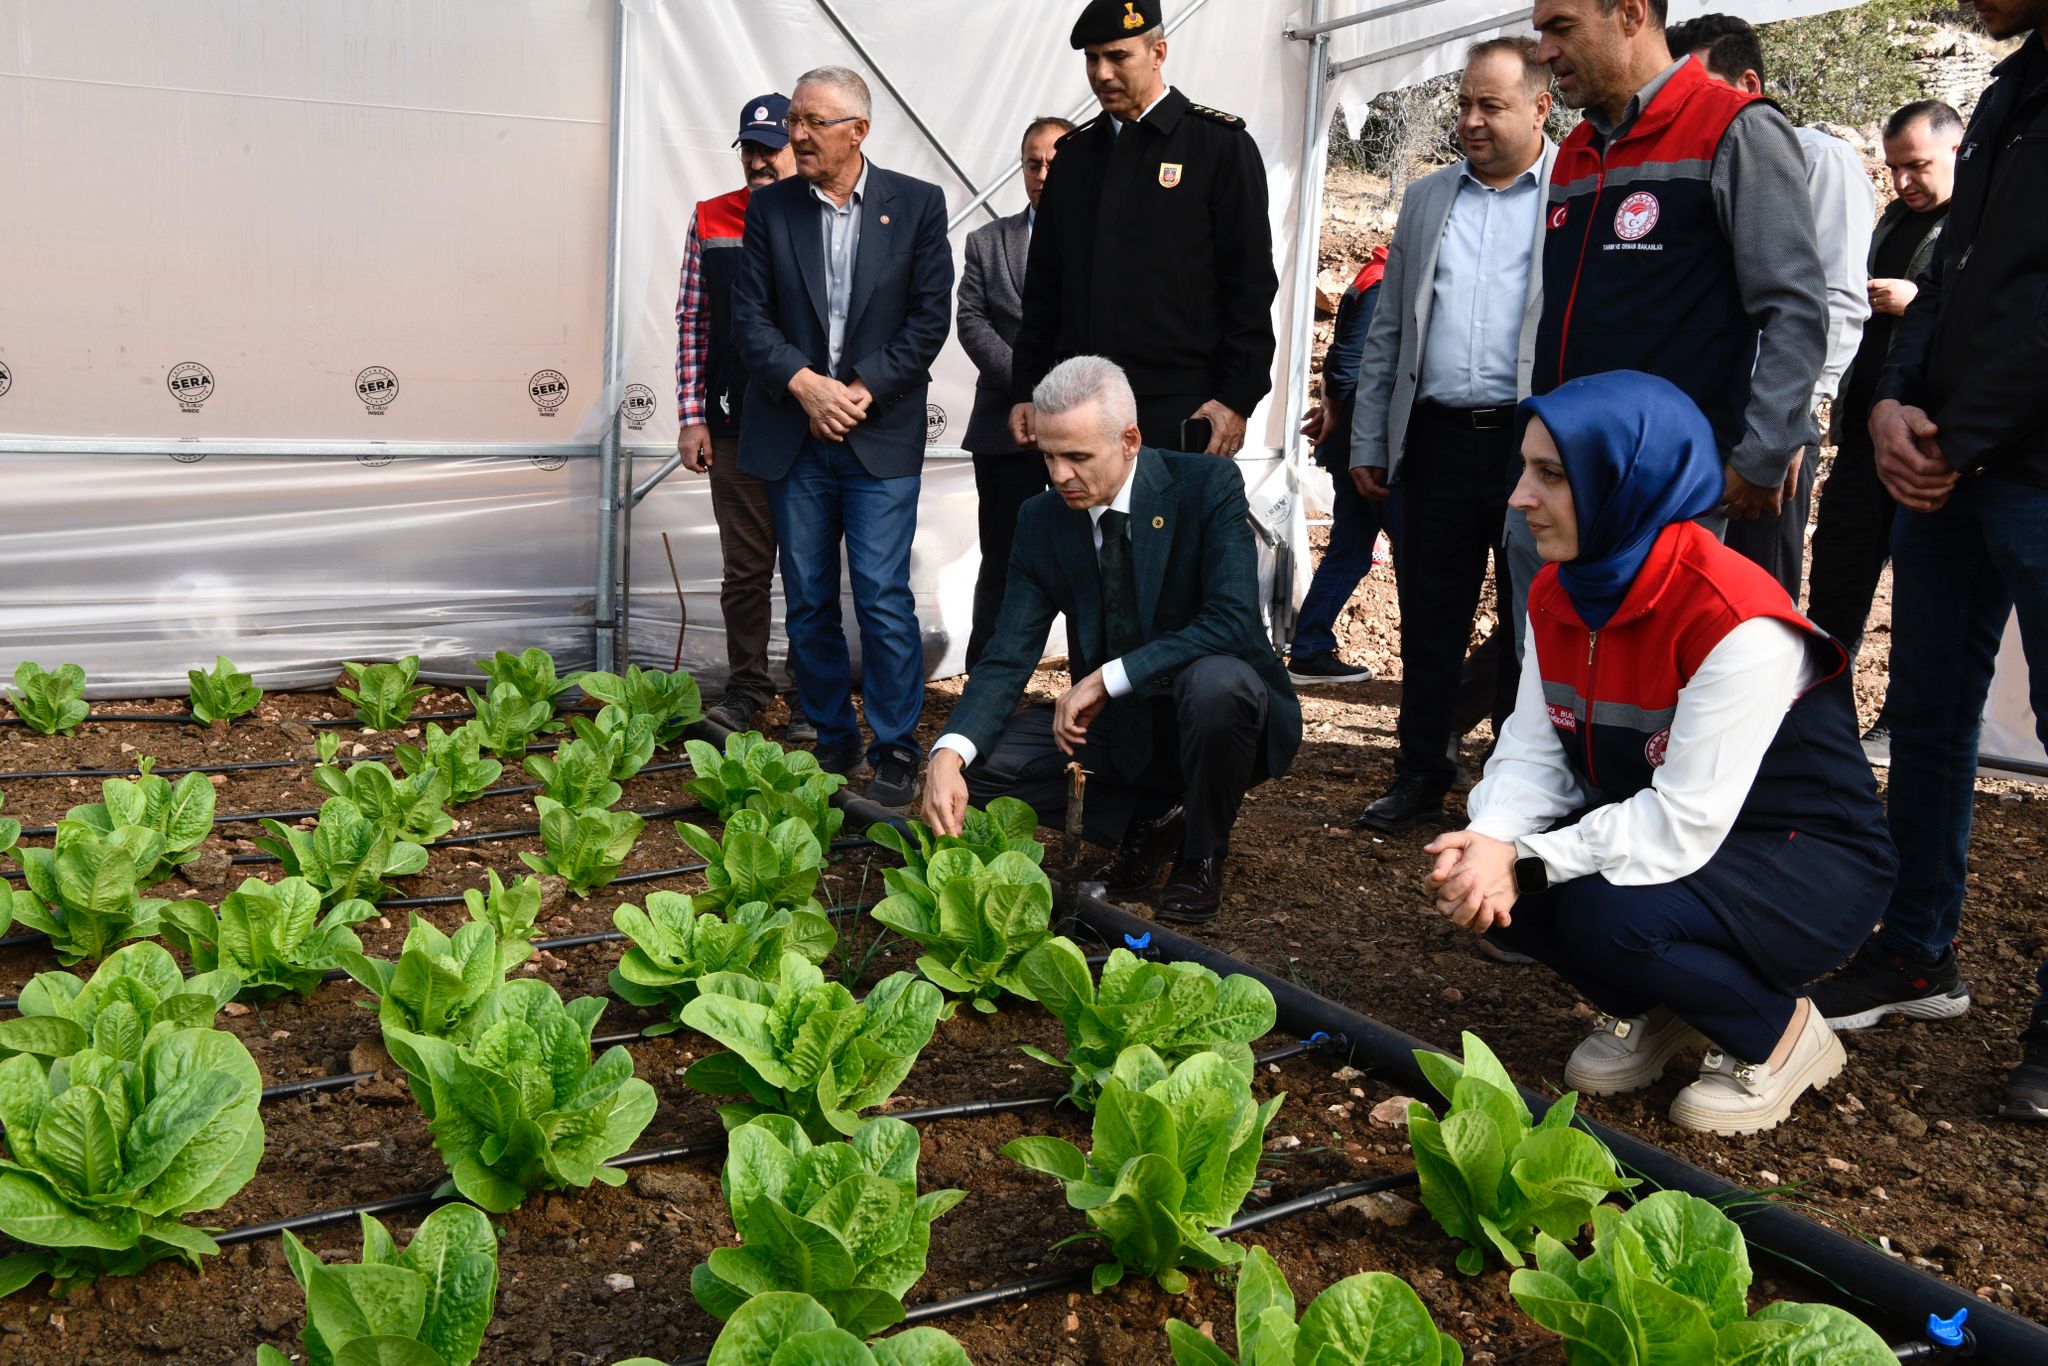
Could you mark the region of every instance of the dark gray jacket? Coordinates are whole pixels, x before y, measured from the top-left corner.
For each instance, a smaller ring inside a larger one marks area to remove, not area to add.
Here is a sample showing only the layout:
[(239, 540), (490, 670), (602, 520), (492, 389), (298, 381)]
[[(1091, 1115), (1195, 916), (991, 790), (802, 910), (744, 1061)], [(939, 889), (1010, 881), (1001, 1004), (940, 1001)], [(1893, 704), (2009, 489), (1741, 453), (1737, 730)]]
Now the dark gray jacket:
[(978, 371), (974, 405), (962, 445), (975, 454), (1015, 453), (1021, 449), (1010, 439), (1007, 428), (1013, 349), (1022, 321), (1022, 299), (1030, 239), (1028, 210), (980, 227), (965, 239), (965, 261), (957, 303), (957, 330), (962, 346)]
[[(1885, 209), (1873, 231), (1867, 262), (1868, 270), (1875, 272), (1879, 249), (1911, 211), (1903, 200), (1895, 199)], [(1911, 255), (1903, 278), (1917, 281), (1927, 269), (1939, 244), (1945, 223), (1945, 219), (1935, 224)], [(1841, 377), (1836, 393), (1837, 399), (1830, 412), (1830, 425), (1827, 440), (1829, 445), (1840, 447), (1844, 428), (1846, 405), (1840, 401), (1849, 391), (1855, 368), (1853, 362)], [(1868, 419), (1866, 411), (1857, 420)]]

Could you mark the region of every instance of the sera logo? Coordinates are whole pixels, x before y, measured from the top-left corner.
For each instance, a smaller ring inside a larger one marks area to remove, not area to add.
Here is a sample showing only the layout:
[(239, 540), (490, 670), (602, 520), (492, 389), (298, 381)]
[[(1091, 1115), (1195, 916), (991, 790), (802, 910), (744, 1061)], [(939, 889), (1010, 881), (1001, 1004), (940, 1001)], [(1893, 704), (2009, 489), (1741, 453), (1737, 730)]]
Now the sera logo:
[(398, 395), (399, 384), (393, 371), (380, 366), (371, 366), (360, 372), (355, 381), (355, 389), (360, 400), (364, 403), (367, 416), (381, 416)]
[(567, 400), (569, 387), (566, 377), (556, 370), (544, 369), (533, 374), (528, 381), (529, 396), (535, 405), (540, 416), (552, 417)]
[(943, 408), (935, 404), (928, 404), (926, 414), (926, 445), (935, 444), (945, 433), (948, 423), (947, 414)]
[(167, 376), (167, 387), (185, 413), (197, 413), (214, 391), (215, 383), (212, 373), (205, 365), (195, 362), (183, 362), (172, 367)]
[(653, 415), (656, 407), (656, 398), (654, 392), (649, 386), (637, 383), (626, 386), (621, 403), (621, 416), (628, 427), (636, 431), (641, 430)]

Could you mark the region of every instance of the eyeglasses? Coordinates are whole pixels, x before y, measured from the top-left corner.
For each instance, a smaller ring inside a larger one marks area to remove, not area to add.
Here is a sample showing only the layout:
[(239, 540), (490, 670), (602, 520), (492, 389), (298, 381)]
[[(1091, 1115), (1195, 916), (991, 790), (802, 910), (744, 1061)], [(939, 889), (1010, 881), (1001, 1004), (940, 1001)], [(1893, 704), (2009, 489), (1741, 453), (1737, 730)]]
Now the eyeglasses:
[(864, 116), (845, 116), (833, 118), (821, 118), (814, 116), (787, 116), (780, 122), (785, 131), (793, 133), (801, 128), (814, 134), (826, 128), (858, 120)]

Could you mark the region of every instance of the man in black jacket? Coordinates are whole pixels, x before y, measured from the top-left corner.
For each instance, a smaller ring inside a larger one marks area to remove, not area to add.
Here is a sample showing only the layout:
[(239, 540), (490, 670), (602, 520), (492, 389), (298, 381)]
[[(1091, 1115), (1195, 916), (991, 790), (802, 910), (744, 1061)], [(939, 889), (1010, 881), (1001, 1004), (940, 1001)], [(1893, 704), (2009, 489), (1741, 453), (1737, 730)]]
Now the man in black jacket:
[(1272, 255), (1265, 165), (1241, 118), (1194, 103), (1163, 80), (1167, 44), (1158, 0), (1092, 0), (1074, 27), (1070, 43), (1086, 54), (1089, 81), (1104, 112), (1061, 140), (1033, 234), (1012, 382), (1011, 433), (1020, 445), (1034, 444), (1030, 392), (1057, 361), (1079, 354), (1104, 355), (1124, 368), (1138, 397), (1140, 431), (1152, 447), (1235, 456), (1244, 444), (1247, 419), (1270, 390), (1275, 341), (1270, 311), (1278, 286)]
[[(1974, 0), (1992, 37), (2026, 36), (2022, 47), (1998, 67), (1964, 134), (1951, 208), (1936, 260), (1899, 323), (1869, 423), (1879, 477), (1901, 507), (1893, 537), (1894, 597), (1889, 707), (1893, 743), (1887, 818), (1900, 856), (1900, 875), (1879, 931), (1848, 966), (1816, 986), (1811, 995), (1834, 1028), (1861, 1028), (1892, 1012), (1923, 1020), (1960, 1016), (1971, 1004), (1953, 953), (1965, 889), (1980, 720), (2003, 631), (2016, 609), (2027, 661), (2037, 733), (2048, 743), (2048, 385), (2048, 123), (2048, 0)], [(2007, 1116), (2048, 1121), (2048, 963), (2039, 972), (2042, 992), (2023, 1037), (2024, 1060), (2007, 1080), (2002, 1109)]]

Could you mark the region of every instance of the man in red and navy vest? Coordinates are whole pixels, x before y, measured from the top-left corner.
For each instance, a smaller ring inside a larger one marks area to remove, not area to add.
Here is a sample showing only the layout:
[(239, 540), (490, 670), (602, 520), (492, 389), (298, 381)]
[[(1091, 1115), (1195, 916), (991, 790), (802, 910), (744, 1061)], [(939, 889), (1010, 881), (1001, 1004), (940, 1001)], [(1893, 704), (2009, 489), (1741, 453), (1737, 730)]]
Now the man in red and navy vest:
[(1538, 0), (1533, 19), (1564, 103), (1586, 114), (1561, 146), (1551, 180), (1543, 267), (1544, 309), (1536, 344), (1534, 392), (1547, 393), (1573, 377), (1622, 369), (1642, 370), (1670, 380), (1698, 404), (1711, 422), (1726, 465), (1726, 542), (1776, 576), (1796, 601), (1803, 557), (1803, 523), (1782, 513), (1802, 459), (1818, 455), (1812, 397), (1826, 358), (1828, 321), (1824, 279), (1798, 135), (1774, 103), (1715, 82), (1694, 58), (1671, 61), (1663, 32), (1668, 0)]
[[(747, 375), (732, 338), (731, 296), (743, 259), (741, 250), (746, 212), (753, 190), (794, 174), (795, 162), (784, 123), (790, 100), (779, 93), (750, 100), (743, 110), (736, 140), (747, 184), (696, 206), (686, 239), (677, 309), (679, 452), (687, 469), (708, 475), (723, 564), (720, 604), (726, 633), (729, 670), (724, 695), (708, 714), (733, 730), (753, 729), (776, 690), (768, 669), (768, 641), (777, 543), (765, 485), (738, 467), (738, 437)], [(800, 744), (817, 738), (792, 694), (788, 740)]]

